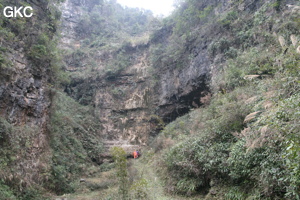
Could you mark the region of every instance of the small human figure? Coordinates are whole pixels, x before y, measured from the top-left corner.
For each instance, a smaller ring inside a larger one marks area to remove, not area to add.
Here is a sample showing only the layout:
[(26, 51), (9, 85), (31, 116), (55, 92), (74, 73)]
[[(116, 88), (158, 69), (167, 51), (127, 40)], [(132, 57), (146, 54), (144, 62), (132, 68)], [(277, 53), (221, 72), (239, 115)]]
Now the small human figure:
[(138, 158), (138, 151), (136, 149), (133, 153), (133, 155), (134, 159)]

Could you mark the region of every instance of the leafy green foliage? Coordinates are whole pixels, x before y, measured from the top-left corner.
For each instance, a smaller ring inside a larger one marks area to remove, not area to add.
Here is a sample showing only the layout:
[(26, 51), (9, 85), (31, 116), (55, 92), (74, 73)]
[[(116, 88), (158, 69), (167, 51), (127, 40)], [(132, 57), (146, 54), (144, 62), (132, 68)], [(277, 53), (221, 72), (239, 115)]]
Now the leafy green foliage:
[[(182, 117), (167, 126), (157, 140), (173, 138), (173, 146), (167, 147), (162, 151), (163, 157), (163, 164), (160, 166), (169, 189), (173, 187), (172, 191), (183, 193), (192, 193), (199, 190), (204, 190), (209, 187), (211, 180), (221, 180), (232, 186), (239, 184), (238, 188), (232, 187), (226, 195), (226, 199), (243, 199), (255, 193), (256, 198), (265, 197), (264, 199), (281, 198), (289, 198), (298, 199), (299, 177), (299, 154), (298, 156), (299, 144), (298, 135), (299, 129), (297, 121), (299, 119), (298, 112), (294, 112), (299, 109), (299, 95), (294, 95), (284, 100), (279, 100), (278, 106), (264, 113), (260, 117), (249, 124), (252, 129), (244, 129), (243, 118), (240, 113), (249, 113), (250, 107), (246, 108), (243, 100), (239, 100), (239, 96), (249, 95), (249, 86), (253, 90), (254, 86), (248, 85), (247, 93), (238, 87), (233, 91), (224, 95), (215, 97), (207, 108), (204, 108), (194, 111), (187, 116)], [(258, 85), (265, 85), (269, 80), (261, 81)], [(231, 101), (235, 102), (231, 108)], [(251, 104), (255, 107), (254, 101)], [(186, 124), (179, 128), (181, 124)]]
[(175, 30), (176, 34), (182, 35), (185, 31), (193, 29), (193, 27), (197, 25), (198, 24), (202, 24), (208, 21), (208, 17), (212, 12), (213, 8), (211, 5), (207, 5), (207, 6), (203, 8), (203, 3), (195, 0), (187, 0), (180, 5), (181, 9), (178, 9), (176, 13), (174, 15), (176, 24), (175, 27), (174, 32)]
[[(26, 187), (25, 183), (26, 179), (25, 175), (19, 172), (23, 170), (16, 163), (26, 162), (27, 152), (29, 152), (34, 144), (34, 140), (37, 136), (38, 131), (34, 127), (30, 127), (26, 125), (16, 126), (10, 123), (5, 119), (1, 117), (0, 120), (0, 142), (1, 146), (0, 155), (0, 174), (1, 178), (0, 185), (0, 198), (3, 199), (33, 199), (33, 200), (42, 198), (42, 194), (43, 188), (34, 184), (30, 187)], [(45, 177), (42, 174), (41, 179)], [(42, 159), (41, 162), (45, 162)]]
[[(236, 142), (236, 138), (232, 134), (232, 132), (239, 131), (244, 128), (243, 123), (244, 115), (240, 113), (246, 113), (249, 108), (241, 106), (243, 102), (237, 101), (236, 94), (225, 95), (213, 100), (210, 106), (199, 113), (195, 110), (188, 116), (181, 117), (167, 126), (162, 132), (166, 141), (170, 136), (177, 144), (171, 147), (170, 150), (165, 150), (163, 158), (164, 165), (168, 174), (164, 176), (168, 185), (175, 187), (175, 192), (186, 193), (192, 193), (202, 188), (207, 188), (211, 179), (218, 177), (227, 177), (229, 172), (227, 160), (228, 159), (231, 145)], [(199, 128), (198, 124), (201, 124)]]
[(131, 58), (130, 54), (126, 53), (126, 51), (124, 48), (122, 49), (114, 55), (114, 58), (108, 64), (106, 68), (106, 72), (108, 76), (108, 78), (113, 78), (117, 75), (123, 70), (132, 64), (131, 62), (132, 58)]
[(142, 200), (150, 199), (148, 197), (148, 193), (147, 189), (148, 183), (146, 179), (142, 178), (141, 179), (136, 181), (131, 185), (130, 189), (131, 195), (131, 199)]
[(36, 187), (31, 187), (29, 188), (28, 188), (24, 191), (23, 191), (21, 196), (18, 198), (21, 200), (28, 200), (26, 199), (38, 200), (42, 198), (44, 199), (48, 199), (47, 198), (43, 196), (42, 191), (44, 191), (40, 188), (38, 187), (34, 188)]
[(247, 198), (246, 194), (242, 191), (241, 191), (239, 187), (233, 187), (225, 194), (225, 198), (223, 199), (228, 200), (238, 200), (245, 199)]
[[(48, 81), (54, 85), (61, 85), (59, 84), (68, 82), (67, 74), (62, 71), (62, 64), (59, 51), (57, 47), (58, 42), (55, 38), (61, 14), (57, 7), (56, 2), (61, 2), (58, 0), (52, 1), (54, 2), (42, 1), (37, 3), (37, 7), (33, 16), (29, 18), (21, 17), (8, 19), (2, 15), (0, 17), (0, 32), (5, 42), (3, 45), (9, 53), (20, 47), (24, 48), (20, 52), (25, 55), (28, 60), (32, 61), (34, 73), (40, 76), (44, 73), (48, 73)], [(7, 53), (1, 50), (0, 59), (0, 68), (6, 71), (6, 77), (10, 77), (15, 67), (13, 64), (13, 60), (7, 59)], [(3, 0), (2, 3), (3, 6), (11, 6), (13, 5), (17, 7), (22, 6), (30, 6), (26, 1), (16, 1), (12, 3), (11, 1)], [(36, 23), (37, 19), (39, 23)]]
[[(212, 28), (224, 33), (209, 40), (208, 51), (212, 59), (220, 58), (226, 60), (224, 68), (214, 75), (218, 81), (216, 85), (212, 85), (215, 92), (214, 97), (207, 107), (198, 109), (179, 119), (167, 125), (157, 138), (153, 145), (159, 153), (163, 155), (158, 168), (166, 183), (166, 189), (171, 192), (187, 194), (191, 194), (201, 191), (206, 191), (211, 187), (217, 187), (211, 182), (218, 182), (218, 186), (227, 188), (221, 198), (230, 199), (299, 199), (299, 128), (298, 123), (299, 117), (299, 54), (288, 40), (292, 34), (299, 36), (295, 31), (297, 14), (291, 12), (286, 15), (287, 19), (283, 21), (276, 16), (275, 11), (280, 12), (282, 2), (272, 1), (263, 4), (252, 13), (240, 12), (233, 8), (218, 19), (218, 24), (214, 24)], [(284, 49), (279, 44), (278, 37), (280, 33), (287, 42)], [(246, 115), (255, 113), (260, 112), (250, 121), (244, 120)], [(166, 58), (158, 55), (154, 61), (160, 63), (165, 62)], [(254, 12), (254, 19), (252, 23), (249, 18)], [(154, 53), (160, 50), (153, 47)], [(275, 34), (271, 31), (278, 31), (279, 34)], [(207, 27), (208, 32), (210, 27), (208, 22)], [(181, 9), (188, 9), (187, 5)], [(270, 8), (270, 2), (274, 6)]]
[(129, 182), (127, 169), (127, 165), (126, 154), (125, 150), (120, 147), (114, 147), (111, 149), (111, 153), (113, 157), (115, 163), (116, 171), (117, 169), (117, 174), (116, 174), (119, 181), (119, 193), (120, 197), (122, 200), (126, 200), (129, 199)]
[(238, 17), (238, 13), (235, 11), (231, 11), (225, 14), (227, 15), (222, 19), (218, 22), (226, 29), (230, 29), (231, 27), (231, 23)]
[[(262, 118), (262, 123), (267, 126), (272, 130), (273, 134), (273, 139), (267, 142), (274, 145), (280, 141), (280, 145), (277, 151), (280, 150), (277, 156), (281, 156), (277, 159), (281, 162), (281, 167), (277, 173), (276, 171), (277, 177), (278, 182), (289, 186), (285, 186), (287, 191), (286, 197), (295, 199), (299, 198), (299, 187), (300, 183), (299, 168), (299, 135), (300, 128), (297, 122), (300, 116), (298, 111), (300, 106), (299, 95), (300, 94), (296, 94), (279, 102), (278, 107), (271, 112), (266, 115)], [(278, 185), (282, 187), (284, 186)], [(271, 184), (274, 185), (274, 183)]]
[(2, 180), (0, 183), (0, 199), (6, 199), (13, 200), (17, 200), (17, 199), (14, 195), (10, 188), (6, 185), (2, 183)]
[(54, 97), (52, 106), (53, 112), (51, 115), (51, 122), (50, 126), (51, 136), (51, 142), (50, 144), (53, 150), (51, 179), (47, 185), (51, 189), (60, 194), (67, 192), (73, 192), (76, 185), (72, 183), (73, 179), (84, 172), (85, 167), (90, 164), (91, 160), (98, 162), (100, 162), (99, 154), (102, 152), (103, 147), (99, 137), (97, 135), (97, 129), (99, 129), (99, 125), (95, 121), (93, 116), (89, 112), (89, 108), (82, 106), (66, 95), (57, 91)]

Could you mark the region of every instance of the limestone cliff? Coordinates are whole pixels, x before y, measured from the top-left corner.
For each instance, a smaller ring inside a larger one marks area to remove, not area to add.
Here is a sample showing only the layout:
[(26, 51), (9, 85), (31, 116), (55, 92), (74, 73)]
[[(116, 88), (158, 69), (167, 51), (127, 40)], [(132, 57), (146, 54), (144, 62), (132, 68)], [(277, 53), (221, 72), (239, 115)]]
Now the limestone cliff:
[[(88, 26), (99, 26), (102, 24), (94, 24), (89, 22), (94, 18), (88, 19), (84, 16), (89, 15), (86, 10), (93, 10), (93, 5), (86, 4), (82, 5), (70, 1), (66, 1), (63, 6), (62, 39), (62, 46), (72, 52), (65, 59), (66, 67), (71, 73), (72, 80), (70, 85), (66, 87), (66, 92), (71, 96), (83, 104), (90, 104), (94, 106), (95, 110), (95, 114), (102, 125), (102, 129), (98, 132), (107, 140), (124, 140), (136, 144), (141, 144), (145, 145), (149, 140), (150, 135), (154, 136), (161, 127), (163, 119), (167, 123), (184, 114), (193, 108), (198, 107), (202, 104), (200, 98), (208, 94), (207, 82), (210, 76), (210, 60), (207, 54), (207, 45), (204, 43), (194, 47), (194, 58), (181, 69), (175, 68), (173, 66), (157, 69), (151, 61), (151, 47), (159, 43), (167, 43), (169, 35), (168, 31), (157, 37), (165, 38), (165, 41), (156, 41), (155, 36), (149, 39), (149, 32), (142, 33), (135, 35), (131, 35), (129, 39), (119, 38), (118, 41), (111, 41), (110, 37), (105, 36), (101, 36), (101, 28), (99, 31), (100, 38), (88, 37), (88, 33), (82, 30), (82, 21), (86, 19), (85, 30), (92, 28)], [(107, 60), (120, 59), (124, 59), (128, 58), (129, 62), (126, 67), (113, 71), (106, 67), (112, 64)], [(84, 55), (80, 57), (82, 65), (74, 67), (74, 61), (80, 52)], [(117, 42), (116, 47), (110, 49), (104, 48), (109, 43)], [(86, 44), (86, 40), (96, 40), (92, 43)], [(95, 43), (100, 47), (96, 50), (94, 50)], [(103, 43), (96, 43), (99, 40), (103, 40)], [(112, 23), (106, 22), (104, 18), (102, 23)], [(126, 29), (121, 33), (126, 34)], [(139, 41), (140, 37), (144, 40)]]
[[(146, 144), (150, 136), (154, 136), (161, 127), (162, 121), (168, 123), (185, 114), (194, 108), (198, 108), (209, 101), (211, 94), (210, 89), (222, 92), (222, 87), (216, 88), (214, 84), (219, 73), (224, 67), (224, 62), (233, 56), (237, 42), (233, 40), (234, 36), (229, 34), (223, 35), (224, 30), (228, 28), (228, 20), (231, 16), (226, 11), (235, 8), (251, 15), (264, 4), (260, 1), (248, 1), (238, 2), (225, 0), (219, 1), (198, 1), (193, 8), (185, 9), (184, 7), (165, 22), (151, 19), (151, 15), (140, 17), (145, 22), (137, 21), (129, 23), (130, 15), (115, 2), (110, 2), (113, 9), (109, 10), (107, 2), (96, 2), (88, 3), (84, 1), (73, 1), (67, 0), (62, 7), (63, 16), (62, 27), (62, 47), (67, 50), (64, 59), (66, 68), (71, 74), (72, 79), (71, 84), (66, 87), (65, 92), (84, 105), (93, 105), (95, 109), (95, 115), (103, 127), (98, 133), (108, 140), (119, 140), (139, 144)], [(189, 22), (178, 20), (180, 15), (191, 15)], [(136, 28), (134, 23), (138, 23), (142, 30), (131, 31)], [(156, 24), (155, 29), (149, 30), (151, 24)], [(126, 24), (129, 29), (123, 28), (122, 23)], [(189, 27), (190, 22), (195, 27)], [(193, 17), (191, 12), (195, 12)], [(231, 45), (229, 41), (234, 41)]]
[[(122, 7), (116, 1), (86, 0), (45, 1), (26, 0), (12, 2), (17, 6), (32, 5), (34, 10), (33, 18), (10, 18), (0, 17), (0, 137), (0, 192), (3, 186), (16, 195), (27, 196), (32, 188), (63, 194), (74, 191), (73, 181), (81, 174), (88, 173), (88, 167), (93, 164), (103, 164), (105, 156), (109, 156), (107, 149), (114, 145), (124, 146), (130, 151), (150, 142), (166, 124), (196, 108), (208, 104), (211, 95), (225, 94), (240, 80), (243, 73), (237, 70), (226, 74), (228, 61), (236, 58), (239, 53), (262, 44), (269, 44), (266, 58), (253, 67), (248, 73), (258, 73), (253, 77), (269, 76), (271, 63), (269, 53), (276, 50), (274, 40), (278, 35), (284, 48), (284, 39), (294, 34), (294, 43), (298, 33), (299, 17), (291, 15), (299, 10), (293, 0), (264, 2), (257, 0), (234, 1), (228, 0), (209, 0), (182, 2), (175, 13), (167, 19), (156, 19), (149, 11)], [(272, 17), (274, 13), (291, 18), (291, 22), (285, 22), (277, 16), (275, 23)], [(1, 0), (0, 8), (12, 3), (7, 0)], [(280, 67), (279, 59), (273, 62)], [(242, 13), (239, 20), (238, 12)], [(283, 55), (289, 50), (286, 48)]]
[[(148, 45), (147, 42), (136, 45), (130, 44), (108, 50), (98, 50), (97, 54), (88, 53), (82, 59), (85, 64), (94, 61), (93, 72), (83, 77), (77, 76), (76, 73), (87, 73), (89, 66), (78, 65), (75, 69), (73, 65), (75, 53), (81, 49), (85, 53), (89, 47), (82, 47), (84, 44), (84, 40), (91, 40), (82, 29), (82, 22), (84, 19), (83, 15), (88, 15), (88, 10), (93, 10), (94, 5), (86, 3), (80, 4), (66, 0), (62, 8), (63, 14), (62, 31), (63, 35), (62, 39), (63, 47), (75, 52), (73, 55), (65, 57), (66, 69), (70, 71), (73, 78), (71, 84), (66, 88), (66, 92), (83, 104), (90, 104), (94, 106), (97, 118), (103, 127), (99, 132), (105, 140), (125, 141), (134, 143), (143, 144), (147, 141), (151, 130), (149, 120), (151, 111), (154, 107), (152, 98), (153, 88), (151, 88), (150, 75), (148, 72), (149, 68), (149, 63), (147, 60), (148, 54), (147, 49)], [(130, 64), (120, 71), (111, 73), (105, 68), (109, 59), (118, 57), (121, 50), (125, 56), (129, 57)], [(86, 26), (96, 26), (99, 24), (86, 24)], [(123, 43), (121, 39), (116, 43)], [(108, 16), (106, 20), (112, 20)], [(98, 6), (105, 6), (98, 3)], [(102, 12), (100, 8), (99, 12)]]
[[(51, 103), (51, 90), (49, 86), (54, 79), (52, 68), (52, 62), (51, 57), (44, 54), (44, 51), (52, 52), (48, 48), (55, 33), (55, 18), (50, 17), (55, 11), (51, 5), (45, 2), (30, 1), (26, 2), (33, 7), (33, 16), (30, 18), (6, 18), (1, 15), (1, 33), (0, 42), (1, 46), (0, 63), (0, 127), (1, 159), (0, 163), (1, 167), (0, 179), (17, 191), (22, 190), (32, 184), (41, 184), (48, 178), (42, 174), (49, 170), (49, 165), (51, 154), (49, 148), (49, 136), (48, 132), (49, 110)], [(24, 5), (24, 1), (15, 2), (7, 1), (1, 1), (1, 8), (5, 6), (19, 6)]]
[(33, 16), (29, 18), (7, 18), (1, 14), (0, 21), (1, 30), (0, 43), (0, 140), (1, 147), (0, 156), (0, 190), (6, 192), (0, 195), (0, 199), (9, 199), (15, 196), (26, 199), (33, 199), (32, 195), (38, 191), (45, 190), (60, 193), (72, 191), (71, 181), (78, 175), (78, 171), (87, 166), (93, 162), (101, 162), (99, 156), (102, 146), (94, 131), (97, 126), (89, 112), (88, 108), (78, 105), (59, 91), (60, 84), (66, 84), (68, 79), (61, 66), (60, 51), (57, 47), (58, 26), (61, 13), (58, 7), (60, 1), (40, 1), (0, 1), (0, 8), (7, 6), (14, 6), (18, 7), (31, 5), (33, 9)]

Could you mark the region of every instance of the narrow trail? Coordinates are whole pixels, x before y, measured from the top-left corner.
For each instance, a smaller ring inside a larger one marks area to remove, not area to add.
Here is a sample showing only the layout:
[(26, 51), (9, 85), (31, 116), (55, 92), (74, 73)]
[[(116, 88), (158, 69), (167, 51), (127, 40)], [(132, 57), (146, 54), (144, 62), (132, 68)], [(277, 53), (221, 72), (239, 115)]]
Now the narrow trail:
[[(164, 187), (163, 183), (157, 175), (155, 171), (155, 161), (154, 163), (155, 156), (147, 156), (145, 153), (143, 156), (137, 159), (128, 159), (128, 170), (129, 180), (131, 184), (130, 193), (135, 193), (144, 192), (147, 200), (199, 200), (204, 199), (204, 196), (186, 197), (175, 195), (171, 195), (164, 192)], [(68, 194), (61, 196), (57, 197), (53, 197), (52, 200), (102, 200), (115, 199), (110, 197), (114, 194), (118, 193), (118, 185), (117, 180), (114, 169), (104, 172), (100, 172), (100, 170), (92, 176), (84, 178), (85, 182), (80, 184), (77, 190), (74, 194)], [(138, 185), (137, 188), (133, 188), (135, 184)], [(142, 197), (137, 199), (143, 199)], [(137, 198), (132, 198), (133, 200)]]
[(131, 167), (133, 167), (136, 171), (137, 169), (138, 177), (141, 178), (142, 178), (146, 180), (147, 182), (147, 187), (149, 198), (149, 199), (170, 200), (175, 199), (172, 197), (165, 195), (163, 187), (163, 184), (157, 176), (153, 169), (153, 166), (151, 166), (151, 161), (147, 163), (146, 164), (141, 161), (143, 161), (141, 157), (140, 159), (133, 160), (133, 159), (130, 161), (132, 165)]
[(148, 199), (153, 200), (200, 200), (205, 198), (202, 196), (190, 197), (186, 197), (175, 195), (171, 195), (164, 192), (164, 187), (163, 183), (157, 175), (155, 171), (155, 161), (154, 163), (155, 156), (150, 157), (152, 158), (148, 158), (142, 157), (138, 159), (131, 159), (131, 164), (130, 164), (129, 173), (132, 169), (136, 170), (137, 176), (140, 179), (145, 179), (147, 183)]

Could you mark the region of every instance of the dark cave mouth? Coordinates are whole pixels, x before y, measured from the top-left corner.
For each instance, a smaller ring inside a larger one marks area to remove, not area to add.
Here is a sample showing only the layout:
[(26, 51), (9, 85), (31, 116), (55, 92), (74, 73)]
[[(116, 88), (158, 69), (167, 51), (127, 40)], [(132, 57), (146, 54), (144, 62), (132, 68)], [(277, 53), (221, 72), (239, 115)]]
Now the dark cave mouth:
[(174, 103), (163, 108), (163, 110), (167, 110), (170, 109), (173, 111), (165, 111), (165, 115), (162, 115), (163, 120), (165, 123), (169, 123), (184, 115), (188, 113), (193, 109), (201, 107), (209, 101), (210, 97), (210, 93), (208, 88), (206, 87), (199, 87), (188, 94), (180, 97), (177, 100), (175, 96), (172, 97)]

